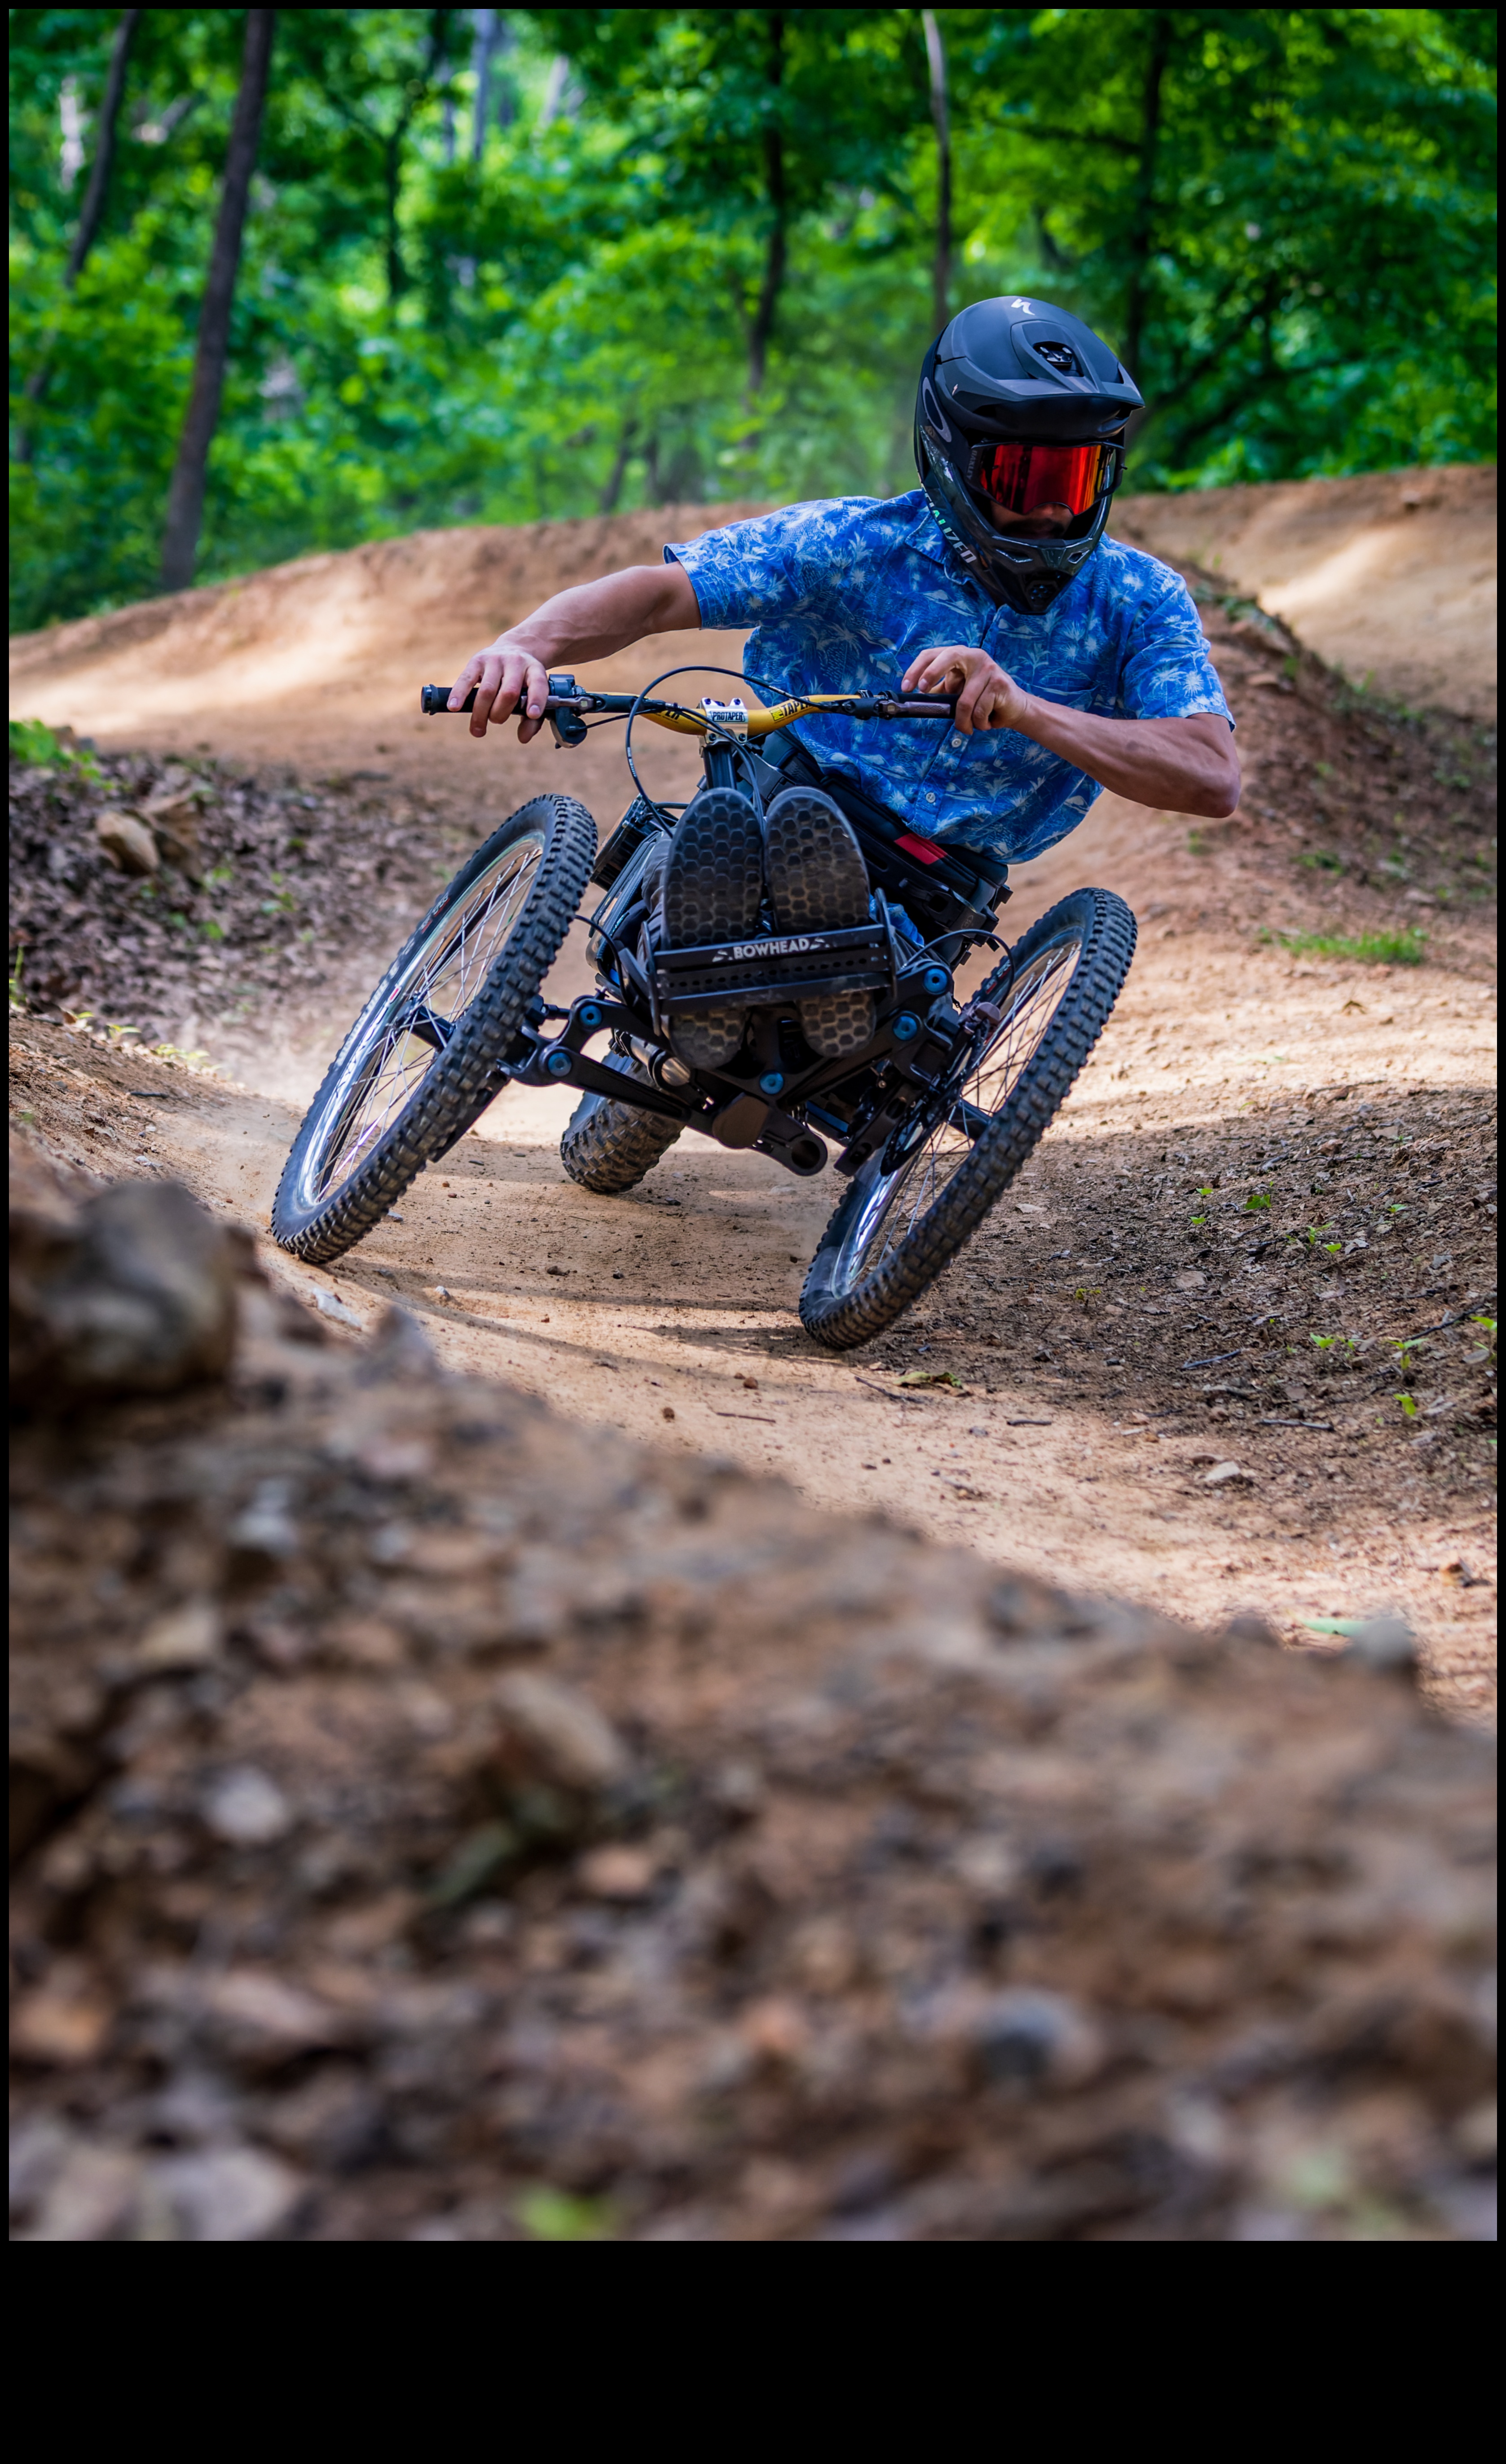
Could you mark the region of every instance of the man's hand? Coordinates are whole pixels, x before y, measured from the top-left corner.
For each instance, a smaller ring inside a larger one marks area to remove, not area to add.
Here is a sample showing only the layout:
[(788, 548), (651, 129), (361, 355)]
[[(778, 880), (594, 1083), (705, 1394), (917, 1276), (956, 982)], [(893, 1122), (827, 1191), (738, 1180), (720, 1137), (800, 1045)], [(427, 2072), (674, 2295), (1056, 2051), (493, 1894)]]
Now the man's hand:
[(936, 693), (959, 696), (954, 724), (963, 733), (1019, 727), (1029, 699), (1009, 676), (985, 650), (968, 645), (951, 645), (928, 650), (912, 662), (902, 680), (901, 691)]
[(1026, 693), (986, 651), (971, 646), (950, 644), (918, 654), (906, 671), (900, 689), (958, 695), (955, 727), (963, 734), (1008, 727), (1053, 751), (1105, 787), (1146, 806), (1216, 819), (1231, 817), (1238, 805), (1242, 775), (1227, 719), (1219, 713), (1141, 720), (1099, 716)]
[(470, 719), (470, 734), (483, 737), (489, 724), (499, 725), (518, 711), (520, 742), (528, 743), (543, 725), (551, 667), (609, 655), (650, 634), (678, 629), (699, 629), (701, 613), (689, 576), (676, 561), (657, 565), (630, 568), (560, 593), (470, 659), (450, 693), (449, 710), (458, 712), (473, 685), (477, 698)]
[(476, 700), (469, 720), (471, 735), (484, 737), (489, 723), (502, 723), (520, 708), (519, 741), (527, 744), (542, 727), (548, 690), (548, 673), (538, 658), (503, 634), (486, 650), (474, 655), (450, 692), (449, 707), (452, 712), (459, 711), (473, 686), (476, 688)]

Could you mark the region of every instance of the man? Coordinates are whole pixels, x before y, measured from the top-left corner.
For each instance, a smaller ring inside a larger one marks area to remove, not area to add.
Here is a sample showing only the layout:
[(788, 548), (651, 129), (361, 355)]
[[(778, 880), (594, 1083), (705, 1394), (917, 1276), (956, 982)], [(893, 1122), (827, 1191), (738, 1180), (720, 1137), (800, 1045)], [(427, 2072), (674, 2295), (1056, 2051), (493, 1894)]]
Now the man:
[[(777, 930), (821, 930), (861, 922), (868, 912), (868, 877), (854, 833), (819, 779), (857, 785), (915, 833), (975, 855), (994, 879), (1064, 838), (1104, 787), (1149, 806), (1223, 819), (1236, 808), (1241, 784), (1230, 718), (1190, 596), (1166, 565), (1104, 535), (1111, 498), (1123, 473), (1125, 423), (1142, 399), (1110, 349), (1073, 315), (1013, 295), (972, 304), (953, 319), (923, 362), (915, 418), (919, 488), (889, 500), (854, 498), (802, 504), (665, 548), (662, 566), (631, 568), (559, 594), (469, 662), (450, 695), (454, 710), (475, 684), (474, 736), (519, 712), (521, 742), (539, 732), (551, 667), (605, 656), (653, 632), (750, 626), (743, 670), (764, 696), (899, 688), (957, 694), (953, 727), (897, 721), (883, 728), (816, 715), (767, 742), (803, 779), (768, 803), (762, 834), (751, 800), (729, 789), (705, 790), (686, 810), (663, 863), (659, 919), (670, 947), (733, 937), (755, 928), (764, 886)], [(802, 1028), (818, 1053), (855, 1048), (872, 1029), (870, 996), (844, 994), (802, 1005)], [(686, 1058), (713, 1068), (735, 1051), (743, 1024), (737, 1011), (717, 1011), (684, 1026)]]

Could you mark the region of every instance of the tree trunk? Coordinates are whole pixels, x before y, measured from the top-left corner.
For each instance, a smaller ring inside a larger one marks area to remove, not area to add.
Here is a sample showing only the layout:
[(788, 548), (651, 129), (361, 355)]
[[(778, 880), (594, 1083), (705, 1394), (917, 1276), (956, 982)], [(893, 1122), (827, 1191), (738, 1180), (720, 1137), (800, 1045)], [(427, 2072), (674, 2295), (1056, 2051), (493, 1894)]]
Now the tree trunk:
[(475, 33), (472, 63), (475, 81), (471, 156), (473, 163), (479, 164), (482, 158), (489, 112), (491, 68), (493, 55), (498, 44), (498, 12), (491, 9), (475, 11)]
[[(765, 125), (764, 137), (764, 176), (770, 221), (760, 293), (748, 332), (748, 388), (750, 404), (758, 398), (765, 379), (768, 347), (787, 260), (787, 199), (782, 129), (776, 115)], [(783, 11), (768, 12), (769, 59), (768, 84), (777, 91), (782, 82), (785, 20)]]
[(940, 335), (951, 319), (949, 305), (952, 247), (952, 165), (944, 42), (935, 11), (925, 9), (921, 13), (928, 60), (931, 114), (936, 137), (938, 170), (938, 193), (933, 282), (933, 325)]
[(1129, 238), (1130, 270), (1126, 308), (1123, 360), (1129, 373), (1144, 393), (1141, 365), (1147, 303), (1147, 274), (1153, 239), (1154, 187), (1162, 110), (1163, 84), (1169, 60), (1173, 36), (1172, 12), (1159, 11), (1153, 14), (1142, 106), (1142, 125), (1134, 209)]
[(114, 39), (101, 109), (99, 143), (64, 276), (65, 285), (72, 289), (89, 255), (102, 219), (115, 150), (119, 117), (124, 90), (129, 51), (143, 11), (136, 9), (122, 11)]
[(202, 305), (192, 385), (170, 487), (162, 562), (163, 583), (169, 589), (185, 588), (191, 583), (202, 517), (208, 456), (218, 420), (229, 345), (231, 316), (249, 194), (266, 93), (276, 13), (274, 10), (248, 10), (243, 62), (227, 159), (219, 215)]
[(636, 418), (631, 414), (625, 419), (620, 434), (612, 467), (600, 500), (598, 511), (603, 516), (615, 514), (636, 433)]
[[(143, 12), (139, 8), (122, 11), (114, 37), (101, 106), (98, 146), (63, 278), (65, 290), (73, 290), (89, 255), (102, 221), (115, 152), (119, 117), (124, 90), (129, 53)], [(23, 391), (26, 403), (39, 402), (49, 381), (56, 338), (55, 328), (48, 337), (35, 366), (28, 376)], [(15, 438), (15, 458), (22, 463), (31, 461), (32, 437), (23, 429)]]

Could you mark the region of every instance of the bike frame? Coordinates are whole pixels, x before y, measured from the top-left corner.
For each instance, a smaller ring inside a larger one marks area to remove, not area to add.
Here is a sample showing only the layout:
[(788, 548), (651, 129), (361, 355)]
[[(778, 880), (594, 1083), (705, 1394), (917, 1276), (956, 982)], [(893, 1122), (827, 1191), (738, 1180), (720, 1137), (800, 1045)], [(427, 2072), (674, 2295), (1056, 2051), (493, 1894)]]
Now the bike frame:
[[(588, 923), (600, 991), (560, 1009), (536, 999), (515, 1045), (498, 1066), (498, 1086), (570, 1087), (674, 1119), (732, 1149), (756, 1148), (802, 1177), (821, 1172), (830, 1158), (824, 1132), (843, 1148), (835, 1170), (851, 1176), (876, 1151), (911, 1136), (921, 1120), (943, 1115), (948, 1089), (983, 1028), (1000, 1015), (989, 1002), (955, 1003), (955, 962), (983, 942), (1005, 948), (989, 925), (1008, 890), (998, 886), (987, 908), (966, 905), (954, 889), (955, 929), (916, 952), (895, 926), (889, 898), (875, 888), (875, 917), (859, 927), (792, 935), (771, 933), (698, 949), (653, 950), (646, 933), (647, 904), (634, 895), (654, 838), (675, 826), (669, 813), (644, 793), (631, 761), (631, 728), (636, 719), (701, 738), (706, 785), (744, 786), (757, 803), (791, 782), (752, 749), (803, 715), (824, 710), (871, 720), (953, 719), (955, 702), (938, 694), (793, 695), (765, 710), (704, 698), (698, 711), (652, 697), (582, 692), (570, 675), (551, 675), (544, 714), (562, 749), (585, 741), (587, 720), (626, 719), (628, 761), (639, 798), (600, 851), (592, 880), (607, 892)], [(852, 987), (874, 991), (876, 1025), (869, 1045), (839, 1059), (804, 1062), (792, 1051), (792, 1003), (805, 997)], [(672, 1049), (673, 1017), (731, 999), (753, 1013), (753, 1033), (730, 1064), (693, 1070)], [(894, 843), (913, 866), (944, 866), (946, 850), (902, 830)], [(619, 1058), (636, 1061), (643, 1077), (612, 1069), (584, 1050), (605, 1029)], [(429, 715), (449, 715), (449, 687), (423, 687), (420, 707)], [(980, 1135), (988, 1119), (953, 1099), (952, 1115), (966, 1134)], [(563, 1022), (556, 1035), (543, 1033), (546, 1022)]]

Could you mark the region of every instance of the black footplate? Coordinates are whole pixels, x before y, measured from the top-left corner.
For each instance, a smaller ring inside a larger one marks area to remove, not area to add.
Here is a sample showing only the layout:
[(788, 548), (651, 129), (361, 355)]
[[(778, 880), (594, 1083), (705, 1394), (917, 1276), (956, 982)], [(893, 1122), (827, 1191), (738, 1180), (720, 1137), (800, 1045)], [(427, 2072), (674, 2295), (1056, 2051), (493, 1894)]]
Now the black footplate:
[(893, 989), (896, 979), (893, 945), (882, 921), (840, 930), (765, 937), (698, 948), (658, 951), (655, 955), (655, 988), (658, 1009), (664, 1014), (703, 1009), (711, 1002), (746, 1005), (797, 1000), (812, 994), (847, 989)]

